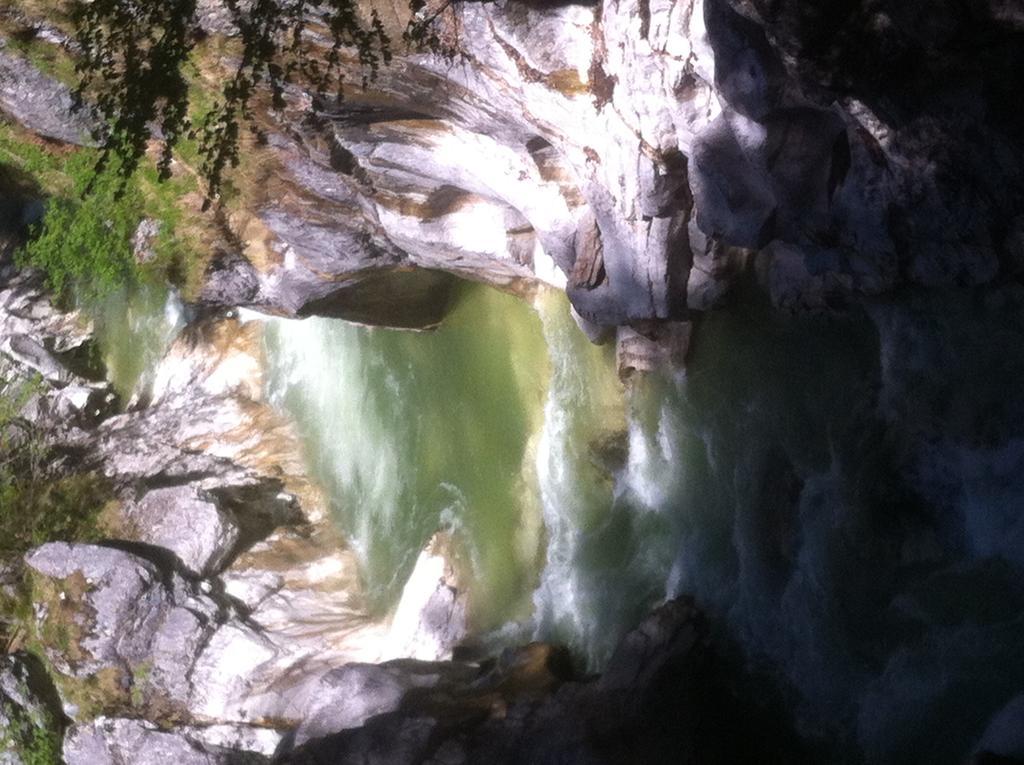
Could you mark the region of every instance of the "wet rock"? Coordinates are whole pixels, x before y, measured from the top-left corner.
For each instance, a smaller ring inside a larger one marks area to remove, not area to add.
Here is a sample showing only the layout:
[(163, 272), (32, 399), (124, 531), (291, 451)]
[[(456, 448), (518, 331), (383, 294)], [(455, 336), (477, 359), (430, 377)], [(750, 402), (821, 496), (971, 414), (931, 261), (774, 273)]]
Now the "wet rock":
[(680, 368), (684, 363), (688, 352), (692, 326), (690, 322), (640, 324), (620, 327), (617, 334), (616, 357), (618, 372), (621, 379), (625, 380), (635, 372), (650, 372), (660, 369)]
[(451, 658), (453, 648), (465, 638), (467, 633), (467, 595), (460, 585), (456, 570), (456, 558), (453, 539), (447, 532), (437, 532), (418, 558), (413, 571), (404, 588), (391, 624), (385, 656), (430, 660), (441, 660)]
[(315, 691), (316, 704), (310, 709), (295, 735), (295, 745), (300, 746), (310, 740), (336, 732), (360, 727), (371, 717), (396, 710), (412, 688), (435, 688), (444, 678), (444, 673), (452, 670), (444, 665), (434, 666), (427, 663), (397, 661), (390, 664), (348, 664), (321, 677)]
[[(482, 670), (474, 681), (414, 688), (398, 703), (392, 700), (400, 688), (392, 676), (379, 686), (392, 709), (368, 718), (362, 726), (310, 741), (283, 758), (286, 763), (370, 762), (419, 763), (432, 756), (445, 763), (512, 763), (557, 762), (576, 763), (663, 762), (698, 762), (701, 748), (711, 746), (697, 734), (702, 662), (706, 660), (706, 627), (696, 610), (686, 601), (673, 601), (660, 608), (624, 639), (603, 676), (598, 680), (574, 681), (565, 654), (540, 644), (506, 652), (490, 670)], [(412, 663), (394, 666), (411, 682), (410, 670), (428, 666)], [(380, 667), (372, 671), (374, 679), (380, 679)]]

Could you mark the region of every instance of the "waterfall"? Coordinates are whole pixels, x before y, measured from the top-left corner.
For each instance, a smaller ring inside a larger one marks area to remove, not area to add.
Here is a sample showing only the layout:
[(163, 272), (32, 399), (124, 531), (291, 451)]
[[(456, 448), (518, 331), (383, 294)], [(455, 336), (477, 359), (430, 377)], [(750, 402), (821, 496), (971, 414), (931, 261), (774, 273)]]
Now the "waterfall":
[(457, 531), (465, 546), (470, 570), (471, 618), (492, 642), (528, 638), (564, 641), (597, 668), (622, 634), (665, 592), (663, 569), (672, 561), (664, 545), (653, 542), (666, 522), (633, 495), (652, 491), (657, 477), (642, 459), (626, 458), (630, 442), (639, 438), (628, 425), (624, 389), (616, 376), (612, 352), (590, 345), (572, 320), (564, 294), (542, 291), (534, 307), (483, 288), (471, 293), (440, 331), (421, 334), (363, 327), (325, 319), (269, 320), (267, 329), (268, 387), (271, 400), (295, 418), (307, 444), (309, 464), (330, 497), (339, 525), (359, 554), (370, 598), (382, 611), (392, 606), (422, 545), (439, 526)]
[(550, 296), (539, 305), (552, 369), (536, 458), (540, 500), (546, 534), (546, 556), (533, 597), (532, 637), (566, 643), (593, 669), (599, 668), (623, 633), (632, 626), (653, 603), (664, 596), (663, 577), (659, 570), (667, 564), (658, 532), (664, 523), (638, 500), (636, 487), (653, 478), (643, 475), (654, 459), (634, 456), (635, 426), (630, 422), (625, 391), (616, 376), (612, 351), (592, 347), (575, 325), (561, 296)]

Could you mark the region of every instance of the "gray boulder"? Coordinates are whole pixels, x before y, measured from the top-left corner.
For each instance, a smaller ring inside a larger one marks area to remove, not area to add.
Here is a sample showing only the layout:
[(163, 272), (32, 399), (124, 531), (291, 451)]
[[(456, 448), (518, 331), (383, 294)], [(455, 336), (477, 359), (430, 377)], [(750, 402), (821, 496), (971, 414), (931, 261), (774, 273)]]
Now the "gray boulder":
[(189, 572), (200, 576), (216, 572), (233, 551), (239, 537), (238, 525), (232, 513), (192, 484), (153, 489), (146, 493), (137, 502), (129, 504), (122, 514), (120, 531), (125, 539), (135, 540), (167, 549), (174, 553)]
[(269, 762), (269, 757), (260, 753), (207, 745), (185, 732), (174, 730), (163, 730), (144, 720), (100, 718), (88, 724), (75, 726), (69, 731), (63, 747), (63, 756), (67, 765), (120, 765), (125, 762), (135, 765), (234, 765), (259, 765)]
[(465, 673), (455, 664), (424, 662), (410, 660), (375, 664), (352, 663), (325, 674), (316, 686), (315, 703), (296, 732), (295, 744), (300, 745), (312, 739), (340, 731), (361, 727), (369, 718), (398, 709), (409, 691), (413, 689), (432, 689), (442, 686), (450, 687), (453, 679), (465, 678)]
[(37, 614), (37, 629), (48, 661), (57, 673), (56, 680), (69, 714), (77, 718), (131, 709), (160, 719), (186, 713), (189, 696), (188, 670), (215, 627), (220, 608), (177, 575), (137, 556), (117, 549), (81, 544), (49, 543), (33, 550), (26, 557)]
[(29, 62), (14, 53), (8, 48), (5, 40), (0, 39), (0, 109), (27, 129), (41, 136), (66, 143), (83, 146), (92, 144), (91, 130), (96, 124), (89, 115), (88, 110), (74, 111), (70, 88), (41, 72)]

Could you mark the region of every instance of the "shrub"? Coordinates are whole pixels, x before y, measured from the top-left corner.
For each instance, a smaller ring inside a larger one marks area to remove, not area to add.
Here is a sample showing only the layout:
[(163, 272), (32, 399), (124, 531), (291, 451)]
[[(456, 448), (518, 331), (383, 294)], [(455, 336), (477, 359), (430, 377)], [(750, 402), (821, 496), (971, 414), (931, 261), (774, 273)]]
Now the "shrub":
[(110, 170), (95, 176), (93, 161), (88, 152), (80, 152), (71, 156), (65, 167), (71, 186), (71, 195), (54, 197), (48, 202), (45, 219), (33, 233), (33, 237), (19, 255), (19, 263), (37, 267), (45, 271), (50, 288), (59, 295), (71, 287), (81, 290), (102, 292), (129, 282), (134, 277), (135, 269), (132, 253), (132, 238), (144, 211), (137, 185), (130, 183), (125, 186), (123, 180)]
[[(88, 149), (61, 149), (49, 146), (13, 126), (0, 124), (0, 164), (0, 183), (10, 196), (14, 180), (30, 178), (34, 185), (24, 190), (22, 197), (48, 196), (46, 216), (17, 255), (18, 263), (43, 269), (54, 292), (66, 296), (71, 291), (86, 299), (140, 279), (186, 281), (203, 269), (202, 242), (206, 232), (193, 221), (184, 221), (183, 200), (199, 188), (195, 178), (186, 172), (161, 182), (154, 162), (145, 162), (129, 180), (124, 178), (115, 163), (96, 174), (97, 151)], [(132, 241), (139, 223), (145, 216), (159, 222), (159, 233), (153, 243), (156, 258), (142, 266), (135, 262)]]
[(61, 763), (59, 730), (57, 722), (51, 719), (37, 720), (19, 707), (12, 705), (6, 710), (10, 722), (4, 731), (0, 731), (0, 752), (16, 753), (22, 765), (57, 765)]
[(50, 541), (73, 541), (93, 538), (96, 534), (96, 518), (113, 493), (103, 477), (91, 472), (54, 474), (55, 455), (51, 453), (31, 424), (18, 415), (30, 398), (40, 390), (41, 384), (38, 378), (11, 381), (0, 377), (0, 560), (19, 556), (32, 547)]

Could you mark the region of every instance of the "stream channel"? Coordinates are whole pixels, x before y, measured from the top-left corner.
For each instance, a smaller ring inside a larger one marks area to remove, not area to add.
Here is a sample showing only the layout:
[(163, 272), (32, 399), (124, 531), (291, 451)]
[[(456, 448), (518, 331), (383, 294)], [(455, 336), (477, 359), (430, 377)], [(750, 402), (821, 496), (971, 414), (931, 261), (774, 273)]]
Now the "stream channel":
[[(693, 594), (749, 666), (774, 678), (792, 701), (800, 731), (813, 738), (841, 736), (873, 762), (959, 762), (978, 740), (987, 721), (1024, 688), (1024, 440), (1024, 363), (1005, 353), (1024, 338), (1020, 293), (920, 295), (866, 305), (843, 316), (782, 316), (756, 306), (708, 314), (699, 327), (686, 372), (654, 374), (621, 384), (610, 349), (591, 346), (573, 323), (565, 296), (546, 290), (530, 303), (488, 289), (474, 287), (437, 332), (417, 333), (363, 327), (329, 319), (263, 320), (267, 398), (297, 424), (310, 473), (328, 495), (333, 515), (360, 559), (369, 604), (381, 614), (393, 607), (425, 541), (440, 528), (456, 532), (469, 585), (472, 630), (495, 647), (538, 638), (566, 643), (590, 670), (599, 670), (620, 638), (654, 603), (678, 594)], [(93, 310), (112, 380), (124, 395), (145, 381), (182, 322), (182, 307), (156, 290), (114, 296)]]

